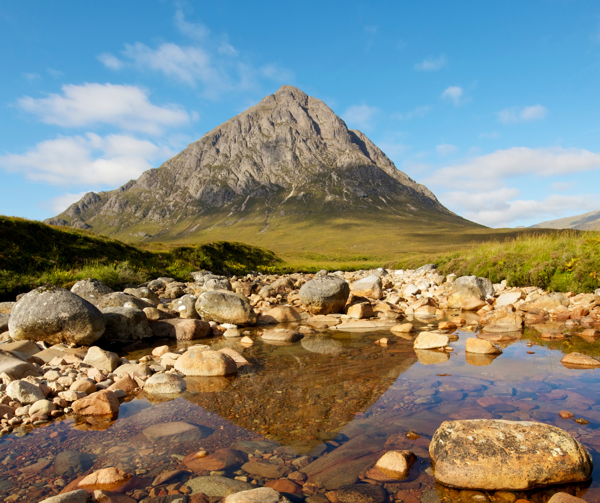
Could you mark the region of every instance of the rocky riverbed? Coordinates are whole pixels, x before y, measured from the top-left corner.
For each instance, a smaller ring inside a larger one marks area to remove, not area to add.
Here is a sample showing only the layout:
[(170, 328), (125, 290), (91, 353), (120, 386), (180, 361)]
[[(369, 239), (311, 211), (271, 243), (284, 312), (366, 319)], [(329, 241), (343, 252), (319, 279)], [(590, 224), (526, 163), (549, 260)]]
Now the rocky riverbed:
[(0, 307), (0, 365), (1, 461), (0, 496), (6, 501), (83, 501), (146, 502), (189, 501), (296, 501), (317, 502), (392, 501), (543, 502), (556, 493), (566, 492), (593, 502), (600, 499), (592, 474), (592, 461), (600, 447), (600, 398), (597, 375), (600, 299), (596, 294), (548, 293), (536, 288), (512, 288), (480, 278), (439, 275), (432, 265), (413, 271), (366, 271), (310, 275), (225, 277), (198, 271), (187, 284), (163, 277), (116, 293), (96, 280), (80, 281), (69, 291), (50, 287), (38, 289)]

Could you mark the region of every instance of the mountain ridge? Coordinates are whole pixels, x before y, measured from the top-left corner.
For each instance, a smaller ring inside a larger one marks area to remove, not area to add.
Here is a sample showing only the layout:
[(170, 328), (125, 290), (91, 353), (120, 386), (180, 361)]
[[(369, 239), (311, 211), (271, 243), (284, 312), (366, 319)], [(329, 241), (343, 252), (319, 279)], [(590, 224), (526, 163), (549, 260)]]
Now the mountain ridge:
[(132, 241), (196, 241), (217, 234), (221, 240), (230, 228), (235, 239), (235, 227), (246, 236), (246, 242), (262, 242), (260, 236), (286, 224), (299, 225), (309, 229), (313, 220), (319, 223), (362, 221), (385, 225), (421, 224), (430, 226), (481, 227), (456, 215), (443, 206), (431, 191), (396, 168), (393, 162), (362, 132), (350, 129), (325, 103), (291, 86), (282, 86), (276, 93), (265, 97), (259, 103), (215, 128), (158, 167), (147, 171), (113, 191), (87, 194), (55, 218), (49, 219), (45, 223), (82, 228)]
[(530, 226), (530, 228), (568, 229), (584, 230), (589, 231), (600, 231), (600, 210), (598, 210), (581, 214), (548, 221)]

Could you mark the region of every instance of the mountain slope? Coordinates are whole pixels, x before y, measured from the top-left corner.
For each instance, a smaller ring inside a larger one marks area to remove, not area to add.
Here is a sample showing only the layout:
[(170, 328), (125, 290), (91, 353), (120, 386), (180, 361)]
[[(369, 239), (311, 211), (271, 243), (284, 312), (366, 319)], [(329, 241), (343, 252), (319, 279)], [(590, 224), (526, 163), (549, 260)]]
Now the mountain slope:
[(531, 228), (567, 229), (574, 229), (592, 231), (600, 231), (600, 211), (594, 211), (578, 215), (544, 222), (531, 226)]
[[(369, 230), (369, 239), (414, 229), (437, 229), (481, 227), (454, 214), (445, 208), (426, 187), (415, 182), (402, 172), (360, 131), (349, 130), (344, 122), (324, 103), (291, 86), (283, 86), (273, 95), (267, 96), (258, 104), (219, 126), (156, 169), (150, 170), (115, 191), (88, 194), (57, 217), (45, 221), (51, 224), (86, 228), (126, 240), (195, 242), (208, 239), (235, 239), (281, 249), (292, 247), (314, 252), (327, 242), (336, 241), (335, 249), (348, 250), (348, 239), (356, 238), (356, 231)], [(369, 247), (363, 236), (353, 243), (354, 251), (363, 252)]]

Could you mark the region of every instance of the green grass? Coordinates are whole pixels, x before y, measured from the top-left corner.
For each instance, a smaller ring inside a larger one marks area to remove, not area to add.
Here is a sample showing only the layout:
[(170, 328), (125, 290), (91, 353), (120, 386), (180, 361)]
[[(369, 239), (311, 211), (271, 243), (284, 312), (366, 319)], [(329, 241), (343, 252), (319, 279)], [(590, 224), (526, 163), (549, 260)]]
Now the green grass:
[(529, 233), (507, 239), (490, 241), (450, 252), (433, 254), (414, 254), (405, 257), (396, 264), (397, 267), (411, 268), (427, 263), (435, 263), (443, 274), (472, 275), (489, 278), (493, 282), (507, 281), (510, 286), (536, 286), (552, 291), (592, 292), (600, 286), (600, 233), (568, 230), (539, 233)]
[(0, 241), (3, 245), (0, 249), (0, 301), (13, 300), (17, 294), (29, 291), (39, 285), (52, 284), (69, 288), (78, 280), (90, 277), (97, 278), (113, 288), (121, 288), (129, 284), (137, 284), (161, 276), (168, 276), (181, 280), (190, 280), (189, 273), (194, 270), (209, 269), (218, 272), (224, 269), (236, 274), (242, 274), (253, 270), (265, 272), (274, 271), (281, 266), (282, 260), (269, 250), (236, 242), (214, 242), (188, 246), (177, 246), (154, 243), (144, 248), (128, 245), (116, 240), (89, 232), (70, 228), (60, 228), (25, 219), (0, 216)]

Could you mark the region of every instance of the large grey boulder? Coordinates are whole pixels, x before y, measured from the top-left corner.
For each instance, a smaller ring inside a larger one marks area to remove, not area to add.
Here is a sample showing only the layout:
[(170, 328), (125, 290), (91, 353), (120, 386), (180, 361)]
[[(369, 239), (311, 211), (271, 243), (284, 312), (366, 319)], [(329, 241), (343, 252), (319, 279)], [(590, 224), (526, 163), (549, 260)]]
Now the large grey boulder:
[(52, 286), (50, 287), (40, 287), (30, 292), (20, 299), (11, 311), (9, 326), (10, 334), (13, 340), (25, 340), (42, 341), (49, 344), (66, 343), (71, 343), (79, 345), (91, 345), (101, 337), (105, 330), (105, 319), (101, 312), (91, 303), (67, 290)]
[(71, 289), (71, 292), (87, 300), (94, 305), (98, 304), (100, 297), (114, 292), (115, 291), (99, 280), (92, 278), (86, 278), (88, 279), (81, 280), (75, 283)]
[(137, 288), (126, 288), (123, 293), (131, 295), (149, 304), (154, 305), (158, 305), (160, 301), (158, 297), (154, 292), (154, 291), (147, 287), (141, 287)]
[(134, 307), (141, 310), (147, 307), (156, 307), (152, 304), (144, 301), (132, 295), (121, 292), (116, 292), (102, 296), (97, 305), (99, 309), (102, 309), (112, 307)]
[(101, 310), (106, 320), (106, 329), (101, 339), (103, 342), (114, 341), (128, 342), (141, 340), (151, 338), (153, 334), (145, 314), (142, 310), (129, 307), (109, 307)]
[(309, 312), (313, 314), (325, 314), (342, 312), (350, 293), (350, 289), (348, 283), (340, 278), (332, 276), (320, 276), (304, 284), (299, 291), (299, 299), (303, 307)]
[(249, 302), (248, 298), (239, 294), (227, 291), (207, 291), (200, 296), (197, 301), (195, 306), (198, 313), (204, 321), (214, 321), (218, 323), (227, 323), (244, 326), (254, 325), (257, 320), (257, 316)]
[(592, 459), (584, 447), (568, 433), (556, 427), (541, 423), (482, 419), (482, 420), (445, 421), (435, 433), (430, 443), (429, 452), (435, 469), (434, 474), (437, 482), (445, 485), (467, 489), (490, 490), (526, 490), (551, 485), (584, 482), (592, 475)]
[(473, 275), (474, 276), (465, 276), (457, 278), (454, 282), (455, 287), (466, 285), (474, 286), (480, 289), (483, 297), (485, 298), (494, 296), (494, 290), (492, 282), (486, 278), (477, 277)]

